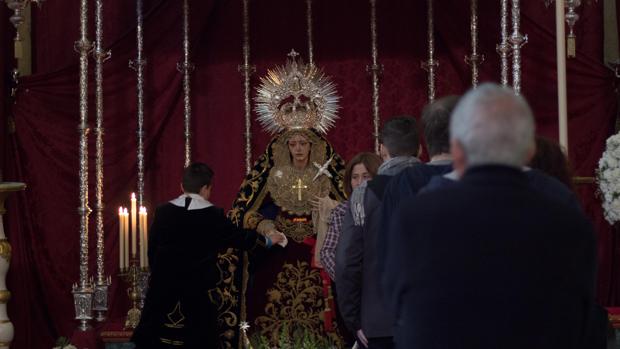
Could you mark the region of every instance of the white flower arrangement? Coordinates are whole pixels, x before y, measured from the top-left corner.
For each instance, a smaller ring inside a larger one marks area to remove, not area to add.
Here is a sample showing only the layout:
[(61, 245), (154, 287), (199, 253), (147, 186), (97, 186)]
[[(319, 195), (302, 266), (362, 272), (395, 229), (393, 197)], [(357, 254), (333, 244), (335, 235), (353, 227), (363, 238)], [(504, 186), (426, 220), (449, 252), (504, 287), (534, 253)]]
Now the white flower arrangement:
[(604, 210), (604, 214), (607, 221), (611, 224), (620, 221), (620, 134), (615, 134), (607, 139), (606, 144), (606, 149), (599, 161), (599, 166), (597, 172), (597, 180), (603, 201), (602, 205)]

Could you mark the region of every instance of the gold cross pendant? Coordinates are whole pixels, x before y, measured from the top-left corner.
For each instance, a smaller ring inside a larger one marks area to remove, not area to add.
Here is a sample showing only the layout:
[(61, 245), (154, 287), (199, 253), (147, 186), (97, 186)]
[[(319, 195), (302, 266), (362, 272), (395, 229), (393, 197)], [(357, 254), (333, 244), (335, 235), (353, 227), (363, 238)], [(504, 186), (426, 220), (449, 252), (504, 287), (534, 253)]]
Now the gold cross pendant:
[(302, 201), (302, 189), (306, 189), (308, 188), (307, 186), (303, 184), (302, 180), (299, 178), (298, 177), (297, 185), (294, 185), (293, 184), (292, 189), (296, 189), (298, 193), (298, 201)]

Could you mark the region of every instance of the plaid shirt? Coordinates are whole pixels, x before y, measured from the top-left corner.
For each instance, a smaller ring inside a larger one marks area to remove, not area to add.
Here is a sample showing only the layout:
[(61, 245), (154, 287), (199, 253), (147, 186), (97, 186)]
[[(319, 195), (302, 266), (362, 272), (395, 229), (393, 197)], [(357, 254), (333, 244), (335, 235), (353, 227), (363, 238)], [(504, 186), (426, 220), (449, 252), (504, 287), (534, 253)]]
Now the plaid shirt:
[(331, 279), (335, 281), (335, 263), (336, 247), (342, 230), (342, 226), (345, 214), (349, 206), (347, 201), (342, 203), (341, 203), (332, 210), (328, 224), (328, 228), (324, 242), (320, 252), (320, 260), (324, 268), (327, 272)]

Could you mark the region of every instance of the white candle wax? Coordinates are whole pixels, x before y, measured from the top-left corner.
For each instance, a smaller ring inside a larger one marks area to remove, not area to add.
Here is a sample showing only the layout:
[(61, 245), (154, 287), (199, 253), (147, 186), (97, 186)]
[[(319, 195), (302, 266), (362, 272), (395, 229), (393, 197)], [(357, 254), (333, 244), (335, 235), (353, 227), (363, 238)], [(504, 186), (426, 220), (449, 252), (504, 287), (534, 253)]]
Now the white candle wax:
[(131, 198), (131, 244), (132, 242), (131, 248), (132, 258), (136, 257), (137, 246), (136, 233), (137, 235), (136, 222), (137, 216), (136, 203), (136, 198), (135, 193), (132, 193)]
[(123, 233), (124, 225), (123, 211), (122, 207), (119, 207), (119, 269), (124, 269), (124, 231)]

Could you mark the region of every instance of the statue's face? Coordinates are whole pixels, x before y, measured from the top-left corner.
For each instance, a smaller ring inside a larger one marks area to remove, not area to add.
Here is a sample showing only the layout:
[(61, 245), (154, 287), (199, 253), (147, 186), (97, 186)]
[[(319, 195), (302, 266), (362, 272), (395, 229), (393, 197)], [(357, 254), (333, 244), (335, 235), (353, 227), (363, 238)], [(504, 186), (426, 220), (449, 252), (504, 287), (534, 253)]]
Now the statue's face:
[(288, 147), (292, 158), (294, 162), (299, 163), (307, 163), (308, 161), (311, 148), (311, 144), (306, 137), (300, 134), (295, 134), (288, 139)]

